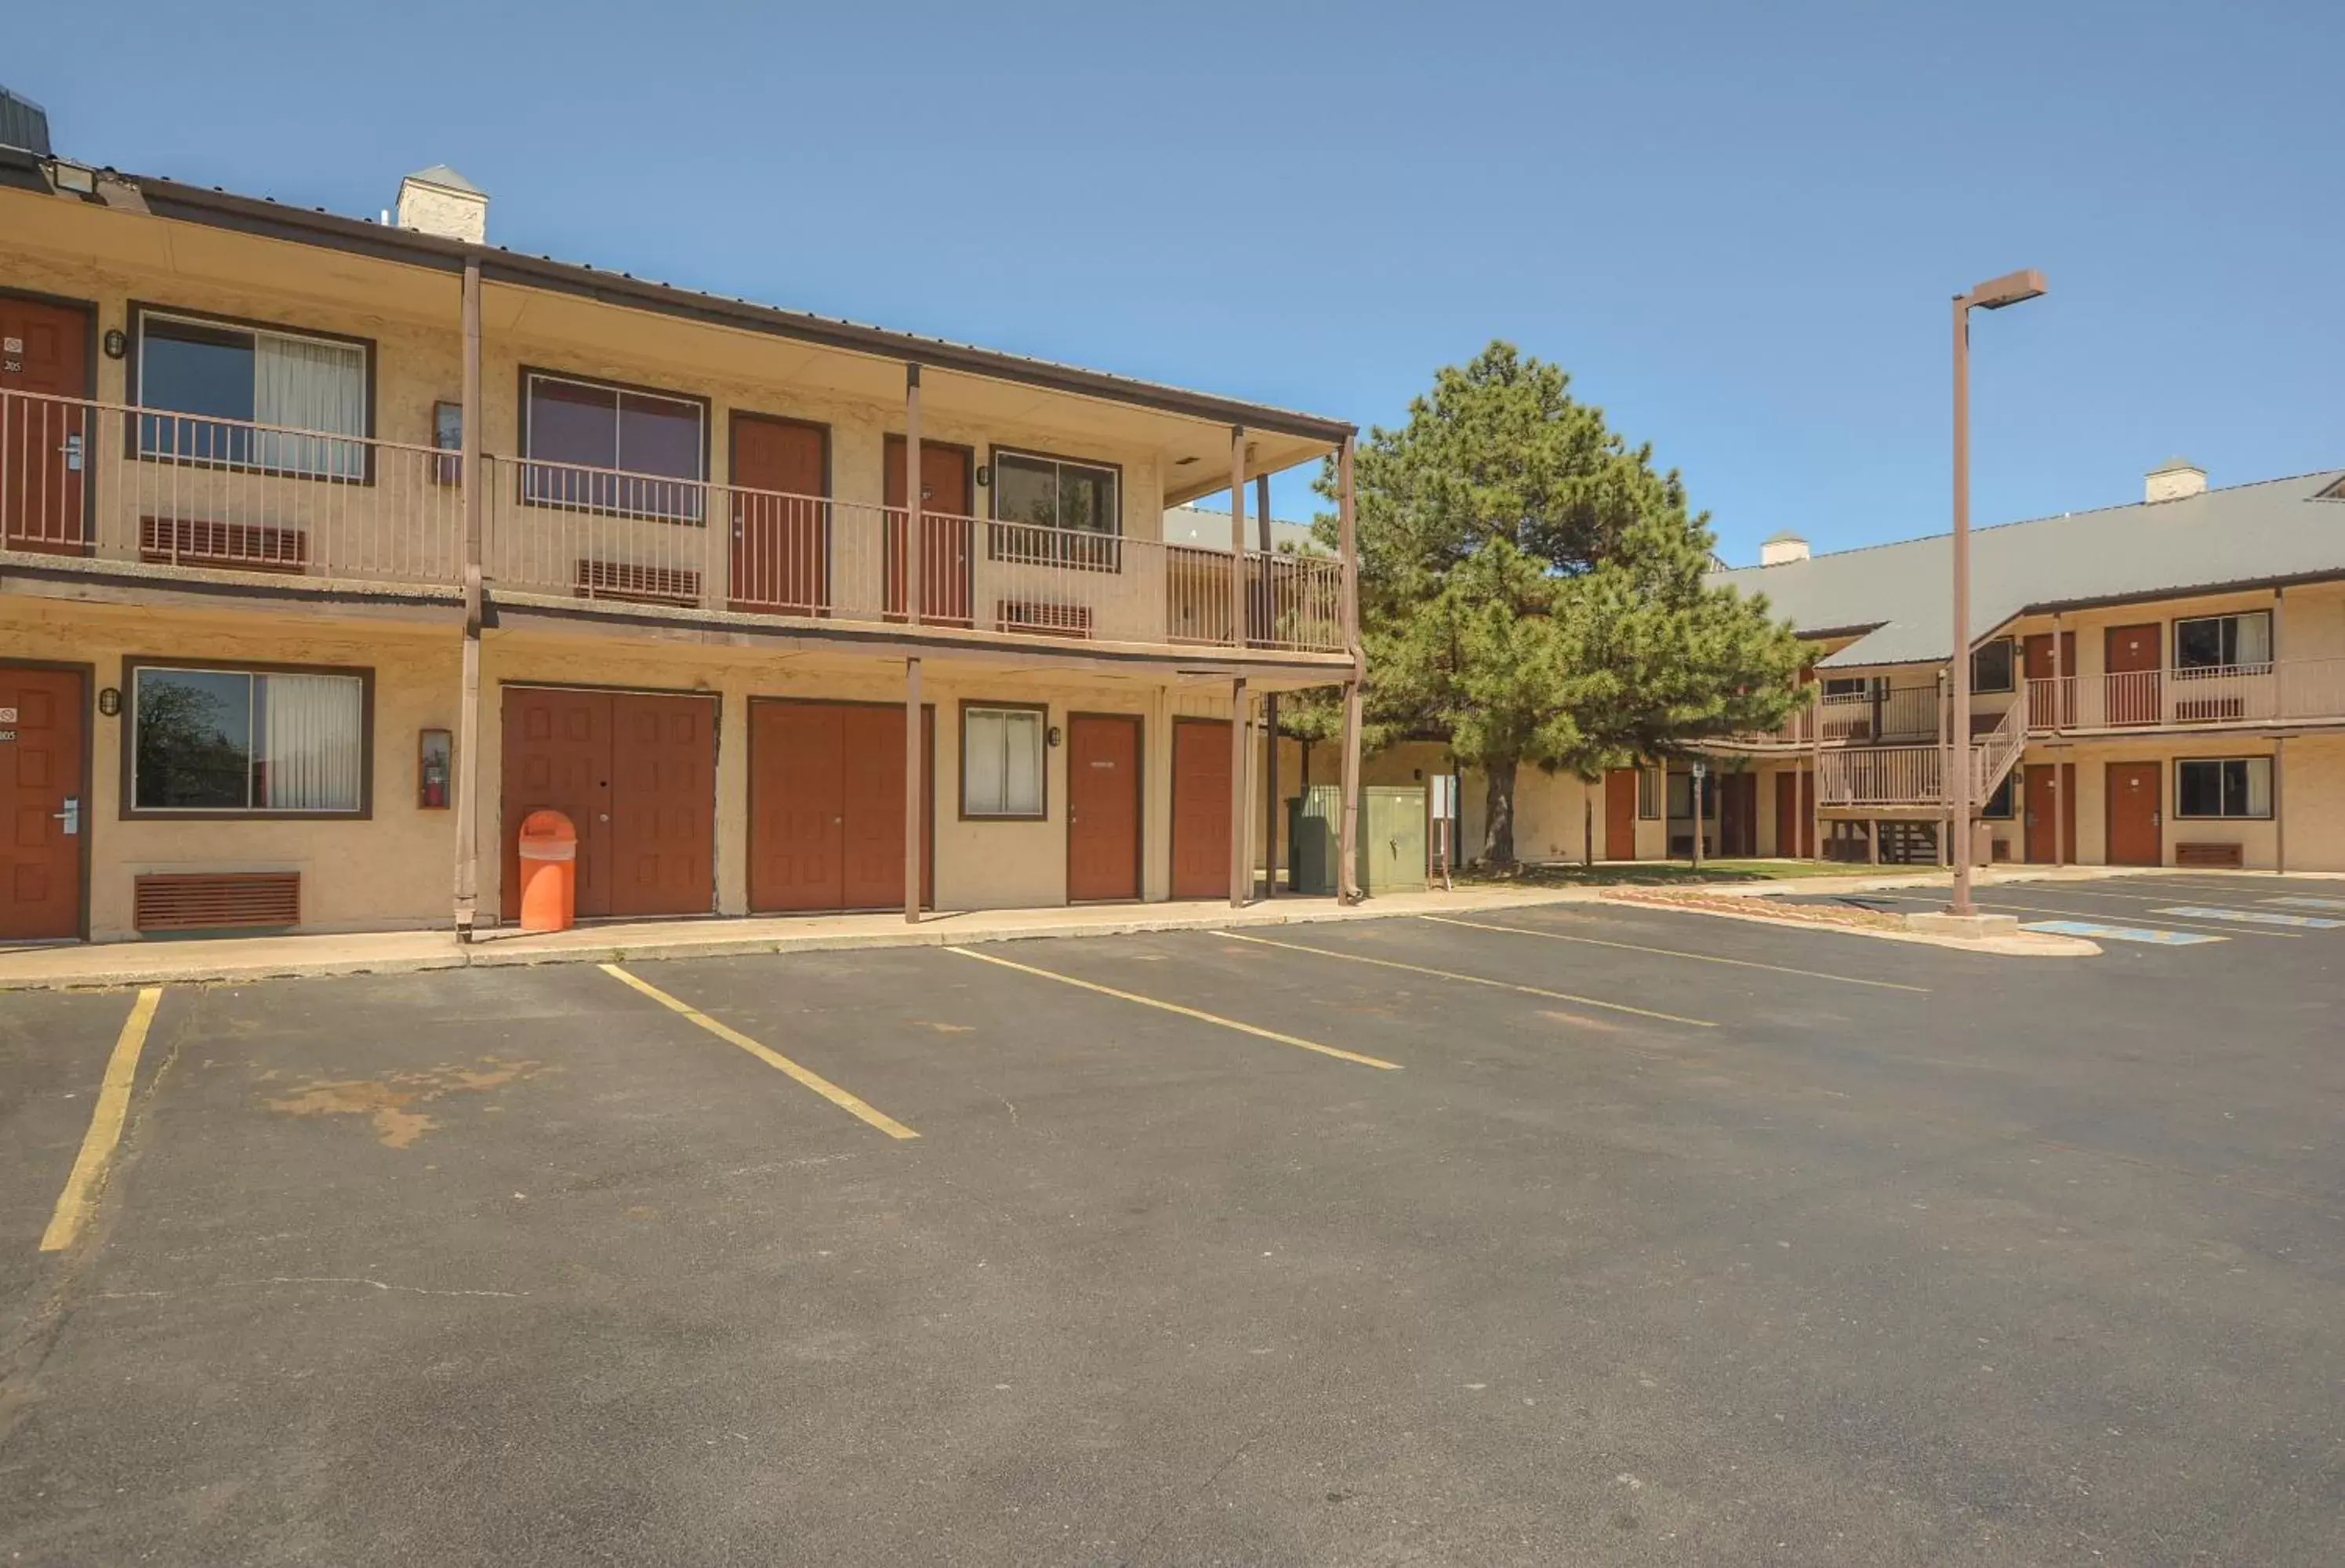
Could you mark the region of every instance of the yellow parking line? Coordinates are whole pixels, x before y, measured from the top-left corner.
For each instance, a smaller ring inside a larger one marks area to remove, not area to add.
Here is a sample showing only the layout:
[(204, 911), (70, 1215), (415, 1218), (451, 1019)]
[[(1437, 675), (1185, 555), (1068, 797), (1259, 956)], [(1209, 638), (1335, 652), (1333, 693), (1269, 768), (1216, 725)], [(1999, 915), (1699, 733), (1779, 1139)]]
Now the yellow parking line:
[(86, 1222), (122, 1131), (140, 1057), (164, 988), (157, 986), (141, 989), (120, 1031), (107, 1067), (85, 1139), (39, 1245), (41, 1252), (60, 1251), (70, 1246)]
[(1709, 954), (1595, 938), (1536, 928), (1528, 928), (1428, 915), (1418, 917), (1433, 923), (1542, 937), (1548, 939), (1667, 956), (1854, 985), (1927, 994), (1929, 987), (1808, 970), (1802, 968)]
[(602, 964), (604, 972), (711, 1033), (775, 1067), (872, 1127), (897, 1139), (915, 1139), (920, 1135), (817, 1074), (636, 976), (615, 964)]
[(1304, 1039), (1203, 1011), (1013, 961), (966, 947), (951, 946), (947, 951), (1153, 1008), (1173, 1013), (1289, 1046), (1365, 1066), (1388, 1070), (1400, 1070), (1400, 1064)]
[(1395, 960), (1327, 950), (1223, 930), (1213, 933), (1219, 936), (1337, 959), (1363, 963), (1502, 989), (1664, 1021), (1700, 1027), (1717, 1027), (1713, 1022), (1562, 992)]

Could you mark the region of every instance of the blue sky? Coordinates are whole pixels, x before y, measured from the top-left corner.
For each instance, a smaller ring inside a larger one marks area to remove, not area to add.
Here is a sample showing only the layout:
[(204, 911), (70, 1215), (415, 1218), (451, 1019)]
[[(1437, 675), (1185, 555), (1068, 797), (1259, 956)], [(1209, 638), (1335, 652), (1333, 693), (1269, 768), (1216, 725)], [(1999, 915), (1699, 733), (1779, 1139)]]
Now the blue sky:
[[(150, 0), (109, 6), (103, 49), (18, 51), (5, 79), (47, 106), (62, 152), (360, 215), (388, 206), (402, 171), (446, 160), (492, 192), (492, 240), (678, 282), (1375, 422), (1396, 422), (1433, 370), (1501, 336), (1571, 370), (1576, 390), (1683, 473), (1735, 562), (1786, 526), (1829, 550), (1945, 526), (1949, 296), (2012, 267), (2043, 268), (2053, 292), (1975, 329), (1974, 517), (1995, 521), (2137, 499), (2142, 471), (2181, 452), (2224, 484), (2345, 464), (2345, 5), (2260, 4), (1387, 5), (875, 5), (821, 7), (403, 5), (395, 10), (216, 4), (198, 27)], [(1299, 474), (1280, 483), (1281, 515), (1311, 506)]]

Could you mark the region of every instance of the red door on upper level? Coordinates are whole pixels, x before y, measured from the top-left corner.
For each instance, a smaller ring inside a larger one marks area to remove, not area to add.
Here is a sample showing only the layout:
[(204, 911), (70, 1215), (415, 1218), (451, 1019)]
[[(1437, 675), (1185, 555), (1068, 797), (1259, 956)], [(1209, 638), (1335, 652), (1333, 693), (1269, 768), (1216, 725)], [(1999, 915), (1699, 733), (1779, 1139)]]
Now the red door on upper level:
[(2107, 628), (2105, 637), (2105, 661), (2107, 722), (2112, 724), (2155, 724), (2162, 714), (2161, 669), (2163, 650), (2162, 625), (2153, 622)]
[[(2026, 682), (2027, 722), (2032, 728), (2072, 727), (2075, 723), (2075, 693), (2077, 672), (2076, 634), (2072, 630), (2059, 632), (2057, 669), (2054, 656), (2054, 638), (2051, 632), (2030, 633), (2023, 642), (2023, 670)], [(2063, 679), (2060, 687), (2037, 688), (2033, 683), (2056, 679)], [(2059, 695), (2056, 703), (2051, 699), (2056, 690)]]
[(90, 395), (89, 316), (83, 308), (0, 296), (0, 541), (10, 550), (79, 554), (86, 539), (85, 475), (95, 455), (88, 412), (79, 400)]
[[(921, 618), (929, 623), (971, 625), (971, 575), (974, 482), (973, 454), (966, 448), (923, 441), (920, 454), (923, 486), (921, 530)], [(896, 511), (887, 523), (887, 612), (900, 620), (906, 601), (903, 517)], [(889, 436), (885, 442), (884, 498), (887, 509), (904, 508), (905, 444), (901, 437)]]
[(828, 613), (830, 598), (827, 565), (829, 530), (827, 430), (813, 423), (736, 413), (731, 425), (731, 470), (734, 486), (729, 599), (735, 610), (818, 617)]

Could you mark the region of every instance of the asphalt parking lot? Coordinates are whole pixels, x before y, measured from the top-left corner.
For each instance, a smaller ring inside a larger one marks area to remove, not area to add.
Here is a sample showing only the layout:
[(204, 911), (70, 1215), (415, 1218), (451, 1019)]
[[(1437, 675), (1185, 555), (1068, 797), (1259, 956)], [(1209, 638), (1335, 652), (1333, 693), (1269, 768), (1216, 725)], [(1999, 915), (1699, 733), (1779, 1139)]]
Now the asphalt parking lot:
[(0, 1554), (21, 1563), (2334, 1563), (2345, 1555), (2345, 1065), (2337, 1047), (2345, 929), (2157, 914), (2178, 906), (2308, 914), (2345, 883), (2173, 883), (2025, 889), (2057, 917), (2220, 935), (2207, 944), (2109, 941), (2100, 959), (2010, 959), (1631, 906), (1568, 905), (1497, 916), (929, 948), (168, 988), (156, 1003), (110, 1174), (63, 1244), (43, 1252), (134, 996), (0, 996), (0, 1291), (9, 1356), (0, 1393)]

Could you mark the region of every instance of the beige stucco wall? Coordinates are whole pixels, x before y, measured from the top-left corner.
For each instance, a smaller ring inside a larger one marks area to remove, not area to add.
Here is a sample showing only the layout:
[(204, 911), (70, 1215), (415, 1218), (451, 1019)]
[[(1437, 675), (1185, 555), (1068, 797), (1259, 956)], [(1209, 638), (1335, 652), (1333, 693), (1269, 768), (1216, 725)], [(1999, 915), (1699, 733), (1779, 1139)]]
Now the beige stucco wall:
[[(461, 641), (452, 617), (410, 623), (290, 612), (279, 615), (66, 602), (15, 594), (0, 600), (0, 657), (92, 663), (96, 687), (120, 687), (125, 657), (330, 665), (373, 673), (372, 814), (370, 820), (122, 820), (119, 798), (124, 721), (93, 714), (92, 775), (87, 781), (92, 936), (101, 940), (131, 936), (131, 878), (147, 871), (297, 870), (302, 874), (305, 930), (438, 926), (450, 919), (455, 853), (453, 813), (418, 805), (413, 768), (420, 729), (457, 729)], [(1142, 897), (1160, 900), (1170, 893), (1171, 734), (1176, 717), (1228, 718), (1227, 688), (984, 666), (934, 657), (924, 660), (923, 700), (936, 711), (936, 899), (941, 908), (1047, 906), (1066, 901), (1067, 718), (1071, 712), (1132, 713), (1143, 720)], [(481, 909), (492, 914), (501, 896), (502, 691), (511, 684), (553, 683), (716, 694), (718, 703), (714, 909), (728, 915), (747, 913), (748, 704), (751, 697), (814, 697), (901, 703), (904, 666), (895, 660), (777, 655), (772, 650), (491, 629), (484, 637), (478, 774)], [(959, 813), (961, 702), (1043, 703), (1063, 743), (1046, 751), (1048, 814), (1040, 821), (963, 821)], [(1388, 757), (1369, 776), (1407, 778), (1408, 767)], [(1257, 823), (1265, 782), (1256, 769)], [(1314, 764), (1333, 768), (1331, 747)]]
[(459, 648), (452, 627), (314, 622), (56, 602), (12, 596), (0, 606), (0, 656), (90, 663), (97, 688), (122, 688), (125, 657), (371, 667), (374, 674), (371, 820), (132, 821), (121, 815), (123, 718), (90, 712), (92, 761), (84, 821), (90, 844), (89, 926), (96, 940), (130, 936), (132, 879), (141, 873), (203, 870), (297, 871), (302, 874), (304, 924), (310, 929), (350, 929), (435, 924), (450, 915), (454, 858), (452, 812), (418, 806), (415, 780), (417, 733), (425, 727), (454, 728), (459, 681)]
[[(431, 446), (434, 403), (459, 400), (462, 391), (461, 288), (454, 275), (380, 264), (196, 228), (100, 213), (67, 215), (103, 247), (63, 249), (28, 230), (19, 245), (0, 238), (0, 275), (9, 286), (94, 304), (98, 331), (129, 328), (132, 304), (237, 319), (248, 323), (366, 339), (374, 345), (374, 436), (384, 441)], [(902, 370), (875, 364), (845, 389), (834, 365), (818, 364), (805, 345), (492, 284), (485, 288), (482, 442), (492, 456), (520, 451), (520, 377), (523, 365), (708, 400), (708, 477), (721, 483), (729, 475), (729, 416), (736, 410), (817, 421), (831, 428), (832, 494), (842, 502), (879, 504), (885, 437), (904, 430)], [(1123, 534), (1133, 540), (1161, 539), (1166, 481), (1159, 432), (1143, 433), (1143, 416), (1071, 397), (961, 378), (924, 396), (923, 439), (972, 447), (981, 465), (996, 443), (1120, 466)], [(96, 357), (95, 394), (101, 402), (134, 402), (133, 359)], [(974, 498), (978, 516), (990, 511), (982, 485)], [(381, 462), (386, 494), (395, 458)]]

